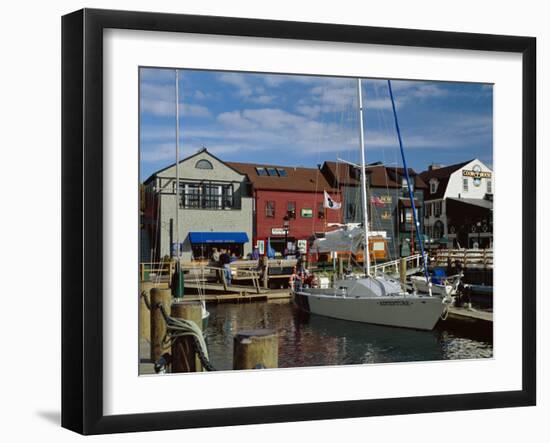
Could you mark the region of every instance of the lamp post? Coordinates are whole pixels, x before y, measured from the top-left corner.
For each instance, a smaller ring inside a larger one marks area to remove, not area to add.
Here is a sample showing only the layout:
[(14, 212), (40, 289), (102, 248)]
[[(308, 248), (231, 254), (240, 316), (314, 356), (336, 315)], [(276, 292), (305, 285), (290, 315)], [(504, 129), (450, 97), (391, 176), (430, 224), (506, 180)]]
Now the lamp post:
[[(283, 227), (285, 235), (284, 252), (288, 251), (287, 250), (288, 239), (289, 225), (289, 217), (288, 212), (283, 218)], [(286, 259), (286, 255), (285, 253), (285, 257)]]

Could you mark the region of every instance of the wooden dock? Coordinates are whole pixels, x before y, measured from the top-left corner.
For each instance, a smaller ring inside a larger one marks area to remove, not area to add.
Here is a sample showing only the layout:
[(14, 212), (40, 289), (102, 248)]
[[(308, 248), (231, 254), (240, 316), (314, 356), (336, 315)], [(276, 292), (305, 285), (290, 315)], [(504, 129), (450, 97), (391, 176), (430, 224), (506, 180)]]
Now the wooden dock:
[(210, 294), (206, 294), (202, 296), (196, 295), (185, 295), (184, 298), (187, 301), (201, 301), (203, 300), (208, 303), (245, 303), (257, 301), (283, 300), (287, 300), (292, 297), (289, 289), (279, 291), (275, 290), (266, 291), (264, 290), (260, 293), (250, 292)]
[(491, 312), (477, 310), (463, 307), (459, 307), (451, 306), (449, 309), (449, 318), (453, 318), (459, 320), (479, 321), (484, 322), (493, 322), (493, 313)]

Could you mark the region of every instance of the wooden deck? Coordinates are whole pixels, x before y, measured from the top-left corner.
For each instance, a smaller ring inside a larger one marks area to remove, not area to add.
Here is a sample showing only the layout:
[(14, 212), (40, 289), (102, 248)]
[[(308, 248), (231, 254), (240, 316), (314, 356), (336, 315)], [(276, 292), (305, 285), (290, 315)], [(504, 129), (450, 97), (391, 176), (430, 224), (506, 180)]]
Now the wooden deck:
[(493, 323), (493, 313), (491, 312), (483, 311), (461, 307), (455, 307), (453, 306), (449, 308), (449, 318), (454, 318), (460, 320), (480, 321)]
[(204, 300), (208, 303), (243, 303), (257, 301), (282, 300), (291, 298), (291, 294), (289, 290), (275, 290), (265, 291), (265, 290), (260, 293), (246, 293), (248, 292), (232, 293), (208, 294), (202, 296), (196, 295), (185, 295), (184, 299), (188, 301), (200, 301)]

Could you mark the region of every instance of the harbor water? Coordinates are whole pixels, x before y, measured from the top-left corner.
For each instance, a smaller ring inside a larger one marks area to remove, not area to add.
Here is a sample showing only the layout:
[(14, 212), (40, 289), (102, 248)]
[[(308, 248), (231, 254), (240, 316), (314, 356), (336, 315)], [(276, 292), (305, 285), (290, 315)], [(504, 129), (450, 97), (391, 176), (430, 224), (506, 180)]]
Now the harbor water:
[(433, 331), (421, 331), (351, 322), (306, 314), (300, 311), (289, 301), (284, 301), (258, 302), (235, 304), (225, 303), (208, 305), (210, 319), (206, 334), (211, 363), (219, 370), (232, 370), (233, 352), (233, 337), (238, 331), (262, 328), (274, 329), (278, 333), (279, 347), (279, 367), (302, 367), (378, 363), (488, 358), (493, 356), (492, 332), (480, 331), (470, 324), (458, 328), (450, 322), (440, 321)]

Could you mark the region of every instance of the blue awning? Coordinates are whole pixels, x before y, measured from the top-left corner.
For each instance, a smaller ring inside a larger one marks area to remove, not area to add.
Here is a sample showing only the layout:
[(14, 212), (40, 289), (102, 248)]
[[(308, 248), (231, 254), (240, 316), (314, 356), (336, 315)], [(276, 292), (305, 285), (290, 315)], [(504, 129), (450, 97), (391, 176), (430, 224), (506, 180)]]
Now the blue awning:
[(191, 243), (240, 243), (238, 244), (246, 243), (250, 240), (245, 232), (189, 232), (189, 238)]

